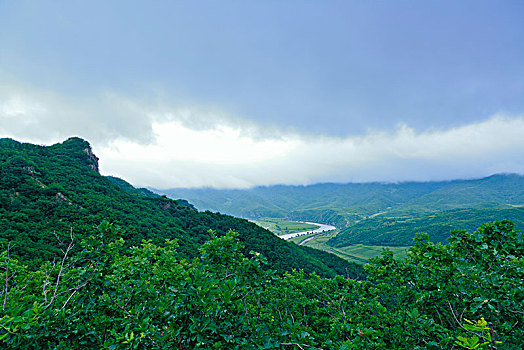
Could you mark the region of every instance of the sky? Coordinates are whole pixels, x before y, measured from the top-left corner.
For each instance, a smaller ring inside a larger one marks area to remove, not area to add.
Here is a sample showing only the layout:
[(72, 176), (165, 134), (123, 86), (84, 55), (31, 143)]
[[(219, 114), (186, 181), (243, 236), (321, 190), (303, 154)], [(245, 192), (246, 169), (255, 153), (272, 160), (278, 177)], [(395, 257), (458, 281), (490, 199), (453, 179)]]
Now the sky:
[(506, 1), (293, 1), (50, 1), (0, 0), (0, 136), (47, 146), (77, 135), (89, 141), (100, 160), (101, 174), (119, 176), (135, 185), (159, 188), (192, 187), (242, 188), (278, 184), (310, 184), (319, 182), (418, 181), (484, 177), (495, 173), (524, 173), (524, 1)]

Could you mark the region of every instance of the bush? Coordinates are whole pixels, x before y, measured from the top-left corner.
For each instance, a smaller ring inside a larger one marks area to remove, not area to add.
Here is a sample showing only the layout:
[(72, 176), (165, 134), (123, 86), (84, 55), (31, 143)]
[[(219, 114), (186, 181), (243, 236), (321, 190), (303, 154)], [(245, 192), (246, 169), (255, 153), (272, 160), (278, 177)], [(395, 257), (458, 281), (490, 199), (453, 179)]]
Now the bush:
[(2, 316), (0, 320), (0, 340), (9, 348), (29, 349), (40, 348), (72, 349), (79, 348), (134, 349), (269, 349), (273, 348), (334, 349), (448, 349), (453, 347), (515, 349), (522, 348), (524, 297), (523, 273), (524, 267), (522, 236), (508, 220), (485, 224), (472, 234), (462, 231), (453, 232), (447, 245), (430, 243), (425, 235), (419, 235), (406, 260), (396, 260), (388, 250), (365, 266), (369, 273), (366, 280), (360, 281), (338, 277), (329, 279), (294, 271), (281, 276), (268, 269), (266, 260), (256, 252), (245, 255), (235, 232), (219, 236), (212, 231), (209, 240), (201, 246), (199, 258), (189, 261), (177, 258), (177, 241), (168, 241), (161, 247), (147, 241), (126, 250), (118, 227), (103, 222), (91, 236), (81, 242), (81, 250), (73, 256), (74, 236), (61, 243), (62, 256), (32, 271), (10, 255), (10, 246), (6, 246), (0, 257), (4, 283)]

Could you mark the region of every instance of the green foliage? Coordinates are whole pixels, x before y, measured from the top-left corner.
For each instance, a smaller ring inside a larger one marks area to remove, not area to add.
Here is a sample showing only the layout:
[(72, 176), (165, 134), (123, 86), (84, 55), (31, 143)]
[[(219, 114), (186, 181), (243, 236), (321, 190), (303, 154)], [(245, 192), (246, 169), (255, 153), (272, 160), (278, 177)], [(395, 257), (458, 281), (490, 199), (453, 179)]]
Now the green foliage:
[[(296, 246), (247, 221), (209, 212), (198, 212), (188, 206), (166, 198), (129, 193), (97, 173), (97, 161), (85, 140), (73, 138), (61, 144), (46, 148), (0, 139), (0, 253), (0, 340), (5, 348), (30, 349), (48, 348), (61, 349), (103, 348), (108, 349), (274, 349), (278, 348), (347, 349), (448, 349), (453, 347), (474, 348), (521, 349), (524, 344), (524, 238), (512, 222), (506, 220), (485, 224), (472, 233), (457, 230), (451, 233), (446, 245), (430, 241), (428, 235), (419, 235), (404, 260), (395, 259), (392, 252), (386, 251), (366, 264), (367, 276), (358, 268), (321, 251)], [(373, 203), (384, 203), (377, 194), (368, 198)], [(289, 190), (282, 186), (277, 192), (284, 195)], [(414, 189), (410, 196), (417, 197), (418, 189)], [(307, 195), (319, 195), (315, 188)], [(390, 194), (389, 201), (400, 195)]]
[(355, 244), (398, 246), (406, 246), (414, 244), (412, 238), (416, 232), (423, 232), (428, 234), (431, 241), (438, 242), (445, 242), (451, 231), (460, 229), (473, 230), (486, 222), (503, 218), (512, 220), (519, 228), (524, 228), (524, 207), (504, 208), (460, 209), (420, 215), (386, 216), (386, 214), (363, 220), (343, 230), (327, 243), (334, 247), (343, 247)]
[(328, 244), (332, 235), (328, 234), (315, 236), (312, 240), (307, 240), (307, 236), (289, 239), (291, 241), (296, 242), (305, 241), (301, 244), (320, 250), (329, 251), (338, 256), (346, 260), (362, 264), (368, 263), (369, 259), (375, 257), (380, 256), (384, 249), (388, 249), (395, 253), (397, 258), (402, 258), (406, 256), (409, 246), (380, 246), (374, 245), (372, 246), (357, 244), (339, 247), (334, 247)]
[(116, 349), (281, 349), (289, 348), (334, 349), (447, 349), (459, 346), (469, 349), (495, 348), (502, 349), (519, 349), (523, 347), (524, 318), (522, 312), (524, 308), (524, 245), (522, 236), (508, 220), (484, 225), (473, 233), (453, 232), (447, 245), (434, 244), (421, 235), (405, 260), (398, 260), (388, 251), (367, 265), (368, 277), (362, 281), (337, 277), (329, 279), (294, 271), (281, 275), (267, 268), (267, 259), (253, 251), (246, 255), (237, 233), (231, 231), (222, 236), (211, 230), (208, 241), (199, 248), (200, 256), (190, 261), (178, 257), (176, 241), (168, 241), (161, 247), (148, 240), (127, 249), (117, 226), (104, 223), (81, 242), (79, 254), (69, 255), (76, 238), (71, 234), (56, 259), (32, 270), (11, 256), (8, 245), (1, 257), (1, 267), (8, 281), (2, 295), (6, 301), (0, 316), (0, 340), (6, 347), (24, 349), (45, 348), (68, 349), (93, 348)]
[(466, 330), (473, 334), (468, 337), (462, 336), (458, 336), (455, 342), (458, 345), (464, 348), (472, 350), (477, 349), (483, 349), (487, 346), (494, 345), (502, 343), (502, 342), (494, 340), (493, 332), (492, 328), (488, 327), (488, 322), (483, 318), (475, 322), (465, 319), (465, 323), (461, 326)]

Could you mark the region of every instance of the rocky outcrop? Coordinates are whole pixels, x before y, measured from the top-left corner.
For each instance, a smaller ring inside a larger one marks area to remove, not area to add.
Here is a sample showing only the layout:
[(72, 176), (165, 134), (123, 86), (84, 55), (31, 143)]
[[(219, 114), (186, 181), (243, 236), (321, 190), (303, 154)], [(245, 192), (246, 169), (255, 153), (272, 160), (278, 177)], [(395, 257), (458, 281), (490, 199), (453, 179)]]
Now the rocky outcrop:
[(91, 148), (89, 147), (88, 147), (84, 149), (84, 151), (87, 155), (88, 154), (91, 164), (89, 164), (89, 167), (93, 170), (95, 170), (98, 174), (99, 172), (99, 158), (93, 153)]
[(69, 205), (70, 205), (74, 204), (66, 197), (60, 192), (56, 192), (58, 193), (55, 196), (56, 200), (58, 200), (58, 202), (65, 202)]
[(35, 168), (32, 166), (24, 166), (23, 169), (27, 171), (28, 174), (32, 177), (36, 176), (35, 175)]

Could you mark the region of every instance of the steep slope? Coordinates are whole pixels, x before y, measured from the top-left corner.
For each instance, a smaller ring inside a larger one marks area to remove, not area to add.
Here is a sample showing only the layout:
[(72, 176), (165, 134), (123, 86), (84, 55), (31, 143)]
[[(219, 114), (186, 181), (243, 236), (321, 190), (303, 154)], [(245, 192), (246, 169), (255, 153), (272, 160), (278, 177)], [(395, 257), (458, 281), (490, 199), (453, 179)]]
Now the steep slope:
[(493, 207), (497, 206), (516, 205), (524, 204), (524, 176), (515, 174), (497, 174), (485, 178), (455, 182), (449, 184), (429, 193), (414, 199), (406, 203), (400, 208), (400, 212), (424, 212), (443, 211), (452, 209), (482, 207), (489, 206)]
[(145, 197), (156, 198), (157, 198), (161, 196), (145, 188), (136, 188), (126, 181), (120, 178), (112, 176), (106, 176), (107, 180), (108, 179), (115, 184), (125, 191), (129, 193), (134, 194)]
[(13, 253), (35, 263), (50, 259), (57, 255), (57, 238), (67, 238), (71, 228), (78, 239), (93, 231), (93, 227), (105, 220), (123, 226), (122, 236), (128, 246), (136, 245), (146, 238), (160, 244), (167, 239), (177, 239), (180, 245), (179, 252), (181, 257), (191, 258), (198, 253), (196, 249), (208, 238), (210, 229), (222, 234), (232, 229), (237, 231), (247, 253), (251, 250), (258, 251), (267, 257), (272, 267), (280, 271), (300, 268), (326, 276), (331, 276), (359, 269), (330, 254), (297, 246), (279, 239), (268, 231), (244, 220), (225, 215), (197, 211), (183, 201), (177, 201), (147, 193), (143, 190), (135, 189), (124, 181), (112, 180), (98, 174), (98, 159), (92, 152), (89, 143), (79, 138), (71, 138), (64, 142), (48, 147), (20, 143), (10, 139), (0, 139), (0, 238), (14, 243)]

